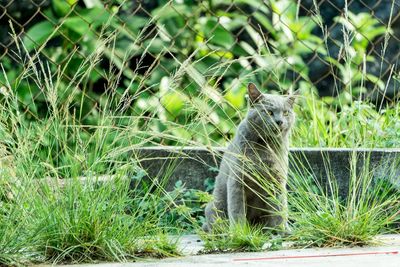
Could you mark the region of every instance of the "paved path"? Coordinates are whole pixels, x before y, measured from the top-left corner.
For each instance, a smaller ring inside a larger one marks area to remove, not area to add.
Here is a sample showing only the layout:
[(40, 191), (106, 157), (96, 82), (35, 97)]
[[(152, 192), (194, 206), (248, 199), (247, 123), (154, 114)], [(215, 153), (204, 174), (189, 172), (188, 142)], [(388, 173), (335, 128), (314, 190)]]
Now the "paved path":
[[(160, 260), (154, 260), (154, 259), (131, 263), (113, 263), (78, 265), (82, 267), (125, 267), (130, 266), (134, 267), (138, 266), (149, 267), (187, 267), (218, 266), (222, 267), (235, 266), (262, 266), (275, 267), (279, 266), (290, 267), (359, 267), (400, 267), (400, 235), (387, 235), (380, 238), (383, 244), (377, 247), (367, 247), (363, 248), (359, 247), (353, 248), (306, 249), (298, 250), (296, 249), (266, 252), (246, 253), (238, 253), (205, 255), (189, 256), (177, 258), (171, 258)], [(196, 236), (189, 236), (183, 240), (184, 252), (189, 253), (195, 252), (201, 247), (201, 243), (197, 241)]]

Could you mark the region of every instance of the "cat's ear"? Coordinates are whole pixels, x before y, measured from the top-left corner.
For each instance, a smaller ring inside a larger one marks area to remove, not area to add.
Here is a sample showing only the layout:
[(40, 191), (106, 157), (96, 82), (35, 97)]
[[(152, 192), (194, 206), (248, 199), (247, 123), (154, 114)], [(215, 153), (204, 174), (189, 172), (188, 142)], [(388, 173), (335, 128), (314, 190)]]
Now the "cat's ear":
[(287, 97), (287, 102), (291, 105), (289, 106), (293, 107), (296, 100), (300, 94), (300, 90), (299, 89), (297, 90), (292, 93)]
[(251, 104), (253, 104), (257, 102), (262, 98), (262, 94), (258, 89), (254, 83), (249, 83), (248, 86), (247, 85), (249, 99)]

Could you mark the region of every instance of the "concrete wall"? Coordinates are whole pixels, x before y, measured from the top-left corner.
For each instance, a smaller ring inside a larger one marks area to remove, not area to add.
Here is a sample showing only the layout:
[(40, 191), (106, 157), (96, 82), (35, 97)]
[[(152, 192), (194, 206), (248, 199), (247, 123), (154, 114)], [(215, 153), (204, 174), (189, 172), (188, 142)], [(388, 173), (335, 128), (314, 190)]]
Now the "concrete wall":
[[(351, 166), (356, 166), (358, 173), (365, 166), (378, 178), (390, 178), (392, 182), (400, 186), (400, 149), (351, 149), (293, 148), (290, 152), (290, 170), (293, 180), (293, 174), (312, 175), (324, 184), (331, 177), (336, 178), (342, 195), (346, 195), (349, 184)], [(186, 147), (182, 148), (172, 147), (149, 147), (136, 150), (132, 153), (137, 158), (141, 165), (147, 172), (150, 177), (157, 177), (164, 180), (167, 175), (168, 180), (167, 185), (167, 190), (171, 190), (176, 181), (180, 180), (184, 182), (186, 187), (204, 190), (204, 181), (208, 178), (215, 178), (224, 148), (214, 148), (210, 149), (206, 148)], [(350, 161), (357, 162), (350, 165)]]

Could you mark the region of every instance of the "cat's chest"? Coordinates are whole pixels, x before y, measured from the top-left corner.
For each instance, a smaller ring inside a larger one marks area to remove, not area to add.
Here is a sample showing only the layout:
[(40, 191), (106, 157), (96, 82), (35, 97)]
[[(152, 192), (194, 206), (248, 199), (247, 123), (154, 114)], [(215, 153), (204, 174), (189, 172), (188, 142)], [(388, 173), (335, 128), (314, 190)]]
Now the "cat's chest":
[(243, 152), (245, 160), (249, 161), (250, 162), (257, 162), (272, 163), (277, 160), (277, 155), (280, 154), (276, 151), (263, 145), (257, 145), (259, 144), (250, 146), (244, 148)]
[(279, 176), (285, 173), (285, 168), (287, 160), (287, 156), (283, 150), (275, 150), (270, 147), (267, 147), (263, 145), (257, 145), (255, 146), (248, 147), (243, 151), (244, 155), (243, 160), (244, 158), (244, 169), (248, 176), (260, 176), (265, 177), (274, 176)]

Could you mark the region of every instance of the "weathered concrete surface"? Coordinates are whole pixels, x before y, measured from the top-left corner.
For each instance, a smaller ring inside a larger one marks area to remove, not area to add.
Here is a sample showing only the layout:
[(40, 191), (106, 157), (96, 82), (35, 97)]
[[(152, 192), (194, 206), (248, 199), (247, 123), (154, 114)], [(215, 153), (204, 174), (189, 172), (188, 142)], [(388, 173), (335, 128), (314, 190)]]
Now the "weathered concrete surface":
[(203, 148), (192, 148), (186, 147), (182, 148), (168, 147), (149, 147), (134, 151), (134, 154), (143, 169), (147, 172), (149, 177), (156, 177), (160, 180), (168, 179), (167, 186), (167, 190), (171, 190), (178, 180), (182, 180), (188, 188), (204, 189), (204, 181), (208, 178), (214, 178), (217, 174), (219, 164), (224, 150), (221, 148), (217, 148), (210, 150)]
[(113, 267), (138, 266), (154, 267), (159, 266), (167, 267), (194, 266), (198, 267), (205, 266), (264, 266), (273, 267), (277, 266), (294, 267), (308, 267), (312, 266), (335, 267), (356, 267), (360, 266), (365, 267), (400, 267), (400, 235), (388, 235), (380, 237), (383, 242), (380, 246), (374, 247), (338, 248), (312, 249), (297, 249), (277, 251), (250, 253), (236, 253), (192, 256), (177, 258), (170, 258), (162, 260), (144, 260), (132, 263), (108, 263), (79, 265), (77, 266)]
[[(330, 178), (335, 178), (343, 195), (347, 192), (352, 166), (357, 166), (357, 173), (361, 172), (362, 166), (366, 166), (377, 178), (391, 178), (392, 182), (400, 185), (399, 175), (400, 149), (344, 149), (306, 148), (302, 149), (294, 148), (290, 150), (290, 172), (293, 174), (312, 175), (324, 183)], [(167, 185), (167, 189), (172, 189), (176, 181), (181, 180), (185, 183), (188, 188), (204, 189), (204, 182), (206, 178), (215, 178), (224, 148), (200, 148), (186, 147), (182, 148), (170, 147), (149, 147), (134, 151), (133, 155), (137, 158), (141, 165), (147, 172), (150, 177), (158, 177), (159, 180), (168, 179)], [(356, 164), (350, 164), (351, 161), (356, 162)]]
[(185, 235), (181, 237), (180, 236), (178, 240), (179, 248), (180, 252), (184, 255), (195, 255), (200, 253), (204, 248), (204, 243), (199, 236), (195, 234), (190, 234), (192, 235)]

